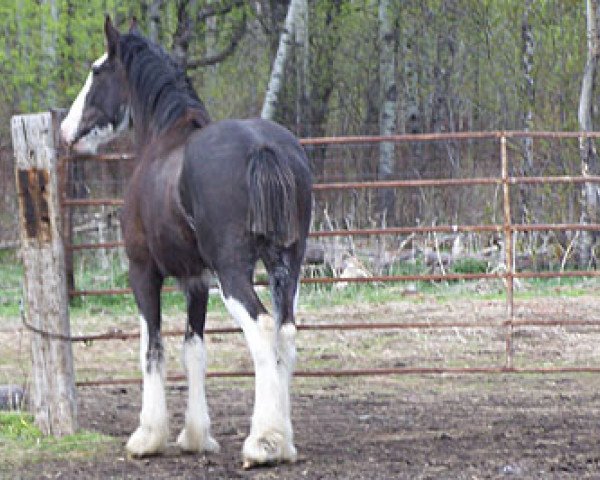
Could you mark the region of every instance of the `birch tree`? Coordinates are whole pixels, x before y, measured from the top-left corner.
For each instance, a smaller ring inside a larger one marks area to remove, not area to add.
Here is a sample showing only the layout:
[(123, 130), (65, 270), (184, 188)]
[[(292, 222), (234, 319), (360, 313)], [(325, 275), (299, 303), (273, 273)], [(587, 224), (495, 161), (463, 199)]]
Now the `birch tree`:
[[(584, 132), (592, 131), (592, 104), (597, 66), (600, 53), (599, 25), (600, 19), (600, 0), (587, 0), (586, 5), (587, 33), (587, 59), (584, 70), (582, 81), (578, 115), (580, 130)], [(597, 218), (598, 200), (598, 187), (591, 183), (585, 183), (582, 188), (581, 197), (582, 206), (580, 223), (588, 224)], [(598, 170), (598, 158), (595, 145), (592, 139), (580, 137), (580, 151), (582, 175), (586, 176), (596, 174)], [(580, 268), (587, 268), (590, 263), (592, 244), (592, 237), (591, 232), (581, 231), (582, 240), (580, 246)]]
[[(379, 0), (379, 40), (380, 44), (379, 55), (380, 97), (379, 134), (383, 136), (395, 134), (396, 127), (397, 89), (395, 75), (395, 32), (390, 0)], [(378, 179), (383, 180), (392, 178), (395, 168), (395, 145), (391, 142), (381, 142), (379, 148)], [(388, 189), (381, 189), (380, 210), (383, 217), (393, 217), (394, 207), (394, 190)]]
[(153, 0), (147, 4), (143, 5), (148, 9), (148, 36), (153, 42), (158, 43), (160, 39), (161, 35), (161, 21), (163, 5), (165, 3), (164, 0)]
[[(524, 94), (523, 129), (527, 132), (531, 130), (533, 125), (533, 112), (535, 97), (535, 87), (532, 73), (534, 62), (535, 43), (530, 19), (530, 15), (532, 6), (532, 0), (526, 0), (523, 12), (521, 29), (522, 47), (522, 62), (523, 72)], [(530, 175), (533, 171), (534, 162), (533, 155), (533, 137), (525, 137), (523, 140), (523, 166), (521, 174), (524, 176)], [(521, 222), (525, 223), (530, 220), (529, 203), (528, 187), (523, 184), (519, 184), (520, 204), (520, 210)]]
[(285, 66), (290, 53), (296, 23), (298, 14), (303, 18), (305, 15), (304, 11), (307, 7), (306, 0), (291, 0), (286, 17), (283, 29), (280, 36), (277, 52), (273, 65), (261, 113), (261, 118), (270, 119), (274, 117), (278, 102), (279, 94), (282, 88), (283, 79)]

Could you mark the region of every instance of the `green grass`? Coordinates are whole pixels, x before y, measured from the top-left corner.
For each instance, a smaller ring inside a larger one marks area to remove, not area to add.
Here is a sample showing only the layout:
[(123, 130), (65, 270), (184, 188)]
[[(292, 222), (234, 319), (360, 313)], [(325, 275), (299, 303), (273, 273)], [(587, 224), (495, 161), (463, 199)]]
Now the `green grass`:
[(89, 458), (102, 453), (117, 441), (111, 437), (94, 432), (82, 431), (72, 435), (61, 437), (44, 436), (35, 425), (30, 414), (19, 412), (0, 412), (0, 465), (10, 468), (21, 468), (25, 465), (40, 462), (46, 458), (59, 459), (78, 459)]
[(22, 296), (22, 290), (23, 272), (21, 263), (18, 260), (15, 251), (5, 250), (7, 251), (0, 251), (0, 317), (19, 316), (19, 302)]
[[(361, 283), (351, 283), (345, 288), (337, 288), (333, 285), (303, 285), (300, 300), (300, 308), (307, 310), (318, 310), (324, 304), (331, 306), (340, 306), (360, 303), (371, 304), (402, 300), (419, 302), (432, 300), (442, 302), (464, 298), (487, 300), (501, 300), (505, 298), (505, 290), (500, 280), (490, 280), (483, 284), (485, 288), (475, 290), (476, 281), (410, 282), (410, 289), (419, 295), (405, 295), (408, 283), (373, 284)], [(515, 298), (528, 299), (533, 297), (561, 295), (567, 297), (580, 296), (600, 287), (600, 279), (563, 278), (559, 279), (533, 279), (519, 282), (522, 288), (515, 288)], [(14, 252), (0, 252), (0, 319), (8, 317), (19, 318), (19, 303), (22, 296), (22, 268)], [(137, 315), (137, 308), (132, 295), (81, 296), (71, 300), (71, 314), (77, 316), (118, 313), (122, 315)], [(77, 289), (124, 288), (128, 286), (126, 273), (114, 256), (108, 272), (99, 270), (94, 260), (87, 260), (84, 268), (77, 266), (75, 270)], [(180, 292), (165, 292), (162, 296), (163, 311), (167, 314), (185, 311), (185, 300)], [(418, 262), (397, 264), (388, 273), (392, 275), (413, 275), (427, 272), (427, 267)], [(455, 273), (478, 273), (486, 270), (485, 262), (469, 259), (455, 264), (451, 271)], [(209, 302), (209, 312), (226, 313), (219, 295), (211, 295)], [(265, 291), (258, 293), (262, 300), (269, 304), (269, 294)], [(170, 279), (166, 284), (171, 286), (176, 284)]]
[(488, 262), (483, 260), (479, 260), (474, 258), (466, 258), (462, 259), (458, 259), (452, 266), (450, 270), (452, 273), (463, 274), (485, 273), (488, 269)]

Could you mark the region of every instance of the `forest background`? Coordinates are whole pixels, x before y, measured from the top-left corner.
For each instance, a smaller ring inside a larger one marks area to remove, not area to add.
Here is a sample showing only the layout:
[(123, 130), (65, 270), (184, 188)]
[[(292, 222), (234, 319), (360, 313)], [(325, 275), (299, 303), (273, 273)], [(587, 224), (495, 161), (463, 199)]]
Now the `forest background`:
[[(301, 137), (344, 135), (502, 130), (557, 131), (592, 130), (599, 114), (593, 68), (587, 108), (588, 124), (582, 124), (581, 105), (586, 75), (598, 56), (598, 1), (587, 0), (427, 0), (156, 0), (148, 1), (0, 0), (0, 155), (0, 244), (16, 241), (16, 209), (10, 125), (11, 115), (69, 106), (83, 84), (91, 63), (104, 52), (103, 15), (109, 13), (123, 32), (135, 15), (144, 34), (161, 44), (184, 67), (213, 119), (260, 116), (283, 34), (287, 53), (272, 116)], [(491, 141), (446, 141), (429, 144), (415, 141), (390, 147), (361, 145), (350, 148), (313, 149), (309, 152), (316, 180), (467, 177), (499, 174), (498, 144)], [(357, 192), (319, 200), (317, 219), (349, 226), (480, 223), (496, 222), (501, 214), (498, 192), (489, 187), (478, 189), (414, 189), (388, 197), (362, 197)], [(582, 167), (590, 174), (598, 170), (594, 143), (590, 143), (587, 154), (577, 140), (560, 142), (519, 139), (510, 142), (511, 173), (518, 175), (581, 174)], [(585, 193), (577, 186), (515, 188), (513, 213), (517, 222), (563, 222), (596, 221)], [(568, 232), (556, 241), (566, 249), (574, 234)], [(594, 259), (593, 237), (587, 239), (591, 252), (584, 264)], [(286, 19), (292, 5), (296, 8), (291, 28)], [(588, 199), (598, 196), (594, 189)]]

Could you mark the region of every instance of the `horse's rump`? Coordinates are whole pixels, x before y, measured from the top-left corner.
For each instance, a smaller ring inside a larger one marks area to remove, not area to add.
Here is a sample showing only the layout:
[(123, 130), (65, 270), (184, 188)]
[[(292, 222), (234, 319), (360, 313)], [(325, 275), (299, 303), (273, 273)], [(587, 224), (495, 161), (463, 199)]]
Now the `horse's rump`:
[(257, 119), (247, 120), (227, 120), (213, 123), (196, 133), (186, 146), (181, 173), (179, 188), (181, 203), (196, 232), (200, 249), (215, 243), (222, 247), (226, 237), (232, 235), (231, 227), (240, 235), (240, 227), (248, 234), (275, 246), (286, 248), (295, 243), (307, 232), (310, 219), (311, 178), (308, 162), (301, 146), (289, 131), (272, 123)]

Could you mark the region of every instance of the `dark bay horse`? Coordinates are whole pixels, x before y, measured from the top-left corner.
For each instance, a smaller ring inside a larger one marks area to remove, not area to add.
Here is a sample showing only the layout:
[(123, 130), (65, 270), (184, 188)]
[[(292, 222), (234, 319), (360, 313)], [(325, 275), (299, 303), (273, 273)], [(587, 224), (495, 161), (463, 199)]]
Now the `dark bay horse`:
[[(161, 335), (160, 290), (166, 276), (176, 277), (186, 296), (188, 319), (182, 354), (189, 388), (185, 425), (177, 440), (182, 450), (192, 452), (217, 451), (220, 445), (212, 438), (204, 386), (206, 359), (203, 335), (211, 274), (217, 278), (224, 303), (245, 334), (255, 367), (255, 400), (250, 433), (243, 445), (244, 466), (296, 460), (290, 412), (289, 386), (295, 360), (295, 311), (301, 266), (310, 224), (312, 183), (307, 158), (297, 139), (286, 129), (271, 122), (258, 119), (212, 122), (186, 75), (163, 50), (140, 35), (134, 25), (128, 33), (120, 34), (107, 16), (105, 26), (107, 53), (94, 63), (90, 75), (61, 126), (62, 139), (76, 151), (89, 152), (133, 125), (138, 161), (127, 191), (121, 221), (129, 264), (129, 278), (141, 315), (140, 361), (143, 374), (143, 394), (139, 428), (130, 436), (126, 449), (135, 456), (151, 455), (163, 451), (169, 438), (165, 392), (165, 365)], [(270, 315), (257, 296), (252, 284), (255, 265), (260, 258), (268, 271), (274, 314)]]

